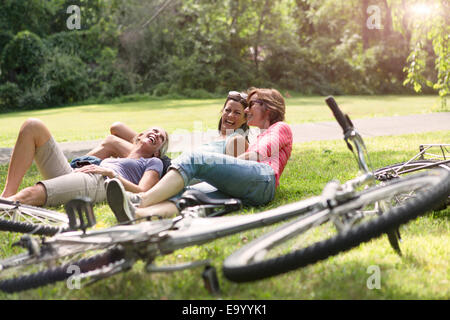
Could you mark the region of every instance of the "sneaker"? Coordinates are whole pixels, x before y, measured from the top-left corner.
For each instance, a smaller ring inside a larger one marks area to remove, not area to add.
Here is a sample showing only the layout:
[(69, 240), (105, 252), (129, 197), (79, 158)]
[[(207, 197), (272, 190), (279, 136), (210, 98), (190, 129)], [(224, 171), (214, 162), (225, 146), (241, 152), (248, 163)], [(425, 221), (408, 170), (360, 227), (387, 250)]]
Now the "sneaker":
[(116, 219), (120, 222), (126, 222), (135, 219), (135, 208), (129, 200), (127, 196), (126, 192), (120, 180), (116, 179), (109, 179), (106, 189), (107, 202), (115, 215)]
[(134, 193), (127, 191), (126, 192), (126, 196), (127, 196), (130, 203), (135, 207), (139, 207), (140, 204), (142, 200), (142, 194), (144, 193)]

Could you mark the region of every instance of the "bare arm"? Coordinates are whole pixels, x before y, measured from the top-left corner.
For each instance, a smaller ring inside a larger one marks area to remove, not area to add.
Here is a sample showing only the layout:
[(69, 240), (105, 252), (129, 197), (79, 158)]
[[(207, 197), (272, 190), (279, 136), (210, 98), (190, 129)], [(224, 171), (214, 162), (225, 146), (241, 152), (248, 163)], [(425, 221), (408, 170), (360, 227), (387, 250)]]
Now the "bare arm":
[(87, 155), (90, 156), (94, 156), (103, 159), (111, 157), (117, 157), (124, 158), (128, 156), (133, 146), (134, 139), (137, 135), (137, 133), (129, 127), (123, 123), (119, 122), (114, 122), (110, 128), (111, 135), (104, 139), (99, 146), (90, 151)]
[(123, 158), (127, 157), (131, 151), (134, 145), (132, 143), (125, 140), (119, 137), (112, 135), (110, 135), (102, 141), (102, 143), (87, 154), (89, 156), (93, 156), (97, 157), (101, 159), (105, 159), (110, 157), (114, 157)]
[(226, 152), (225, 153), (232, 156), (237, 157), (245, 152), (248, 148), (248, 143), (244, 136), (238, 135), (228, 140), (228, 141), (225, 148)]
[(134, 193), (138, 193), (145, 192), (151, 189), (159, 180), (159, 173), (153, 170), (150, 170), (145, 172), (138, 185), (135, 184), (121, 177), (119, 177), (119, 179), (122, 183), (126, 191), (129, 191)]
[[(120, 176), (117, 177), (122, 183), (126, 191), (129, 191), (134, 193), (138, 193), (147, 191), (156, 184), (159, 180), (159, 173), (153, 170), (147, 170), (144, 174), (139, 182), (139, 184), (137, 185), (130, 181)], [(112, 169), (95, 165), (89, 165), (81, 167), (75, 170), (76, 172), (80, 172), (98, 174), (111, 178), (115, 178), (116, 174)]]
[(262, 159), (262, 158), (257, 152), (251, 151), (253, 152), (246, 152), (237, 157), (239, 159), (253, 161), (257, 161)]
[(134, 139), (137, 135), (138, 133), (125, 124), (121, 122), (115, 122), (111, 125), (110, 129), (110, 133), (113, 135), (123, 139), (129, 142), (133, 143)]

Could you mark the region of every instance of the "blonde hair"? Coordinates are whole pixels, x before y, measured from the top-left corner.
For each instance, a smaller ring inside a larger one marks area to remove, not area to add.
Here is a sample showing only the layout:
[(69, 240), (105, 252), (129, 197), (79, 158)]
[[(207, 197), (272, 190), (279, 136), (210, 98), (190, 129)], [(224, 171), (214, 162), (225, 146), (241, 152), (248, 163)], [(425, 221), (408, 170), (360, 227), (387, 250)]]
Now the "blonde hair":
[(169, 143), (169, 135), (164, 129), (165, 135), (165, 140), (163, 144), (161, 146), (159, 150), (159, 158), (162, 158), (166, 153), (168, 149)]
[(250, 88), (249, 90), (250, 92), (246, 101), (250, 102), (251, 97), (256, 94), (259, 100), (263, 101), (266, 108), (270, 109), (270, 124), (273, 124), (277, 122), (285, 120), (285, 111), (286, 107), (284, 98), (278, 90), (271, 88)]

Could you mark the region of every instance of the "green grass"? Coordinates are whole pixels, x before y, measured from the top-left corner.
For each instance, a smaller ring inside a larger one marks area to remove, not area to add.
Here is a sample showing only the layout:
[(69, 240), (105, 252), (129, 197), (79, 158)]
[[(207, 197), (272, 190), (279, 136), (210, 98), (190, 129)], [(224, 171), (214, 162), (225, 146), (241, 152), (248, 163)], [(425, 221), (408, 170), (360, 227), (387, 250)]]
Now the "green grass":
[[(114, 121), (123, 121), (139, 132), (151, 125), (163, 126), (170, 133), (185, 130), (216, 129), (220, 111), (225, 99), (182, 99), (178, 100), (155, 100), (68, 107), (2, 114), (0, 118), (0, 147), (12, 147), (17, 137), (17, 132), (24, 120), (30, 117), (38, 118), (44, 121), (58, 142), (70, 141), (91, 140), (104, 138), (109, 127)], [(439, 98), (435, 96), (341, 96), (336, 99), (345, 112), (349, 113), (352, 119), (424, 113), (430, 113), (439, 102)], [(313, 96), (314, 97), (296, 96), (286, 99), (287, 109), (286, 118), (289, 123), (293, 124), (307, 122), (333, 121), (332, 115), (326, 106), (323, 97)]]
[[(374, 240), (349, 251), (315, 264), (283, 275), (252, 283), (236, 284), (225, 279), (221, 271), (221, 264), (225, 258), (244, 244), (274, 228), (273, 226), (252, 230), (227, 237), (199, 246), (190, 247), (157, 259), (158, 264), (169, 264), (183, 261), (210, 258), (217, 269), (222, 289), (221, 299), (450, 299), (449, 273), (450, 249), (450, 207), (443, 211), (431, 213), (412, 222), (400, 230), (403, 236), (402, 250), (404, 254), (400, 257), (390, 248), (386, 237)], [(213, 299), (203, 287), (201, 277), (202, 268), (172, 273), (150, 274), (145, 272), (143, 263), (137, 263), (131, 271), (101, 281), (80, 290), (70, 290), (62, 283), (11, 295), (0, 293), (0, 299)], [(319, 194), (326, 183), (332, 179), (344, 181), (354, 177), (357, 173), (355, 161), (342, 140), (296, 144), (289, 162), (281, 179), (281, 185), (273, 202), (263, 208), (247, 208), (243, 214), (250, 214)], [(419, 143), (450, 142), (450, 131), (437, 132), (365, 139), (374, 168), (409, 159), (418, 151)], [(94, 207), (100, 227), (112, 225), (114, 221), (111, 211), (105, 204), (99, 204)], [(368, 268), (374, 265), (381, 269), (381, 289), (368, 290), (366, 284), (369, 277)], [(4, 232), (0, 236), (0, 258), (12, 254), (11, 243), (20, 236)], [(30, 185), (40, 177), (35, 169), (28, 174), (24, 185)], [(0, 166), (0, 188), (5, 179), (6, 166)]]

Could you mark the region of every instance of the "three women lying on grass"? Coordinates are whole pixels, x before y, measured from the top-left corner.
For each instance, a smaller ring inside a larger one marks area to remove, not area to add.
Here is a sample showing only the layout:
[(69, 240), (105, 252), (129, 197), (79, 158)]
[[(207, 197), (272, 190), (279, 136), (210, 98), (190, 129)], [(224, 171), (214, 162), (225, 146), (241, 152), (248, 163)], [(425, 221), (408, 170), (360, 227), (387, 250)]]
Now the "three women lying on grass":
[(279, 184), (280, 177), (290, 156), (292, 148), (292, 133), (288, 124), (284, 123), (285, 113), (285, 103), (281, 94), (276, 89), (252, 89), (247, 98), (247, 106), (244, 111), (247, 116), (247, 125), (257, 127), (263, 131), (245, 152), (235, 157), (224, 154), (206, 152), (202, 151), (187, 152), (173, 160), (166, 175), (154, 186), (140, 196), (138, 208), (130, 200), (130, 195), (126, 192), (119, 180), (115, 179), (108, 182), (107, 189), (107, 201), (119, 222), (152, 215), (163, 216), (169, 216), (178, 212), (173, 198), (187, 187), (192, 179), (199, 179), (216, 188), (218, 192), (241, 199), (245, 205), (264, 205), (271, 201)]
[[(119, 122), (110, 129), (113, 134), (89, 154), (105, 159), (99, 166), (90, 165), (74, 170), (70, 166), (48, 130), (41, 121), (34, 119), (27, 120), (21, 129), (12, 155), (5, 187), (2, 196), (22, 203), (51, 206), (62, 204), (76, 197), (87, 196), (96, 202), (103, 201), (108, 193), (108, 202), (119, 221), (152, 215), (165, 216), (176, 214), (178, 210), (174, 202), (187, 185), (195, 178), (205, 182), (190, 187), (214, 193), (218, 196), (236, 197), (242, 199), (245, 205), (263, 205), (272, 200), (282, 172), (290, 156), (292, 145), (292, 134), (288, 125), (284, 123), (285, 105), (284, 99), (278, 91), (273, 89), (254, 89), (247, 95), (231, 91), (224, 106), (219, 124), (220, 139), (200, 148), (195, 152), (185, 153), (173, 161), (166, 175), (161, 179), (163, 167), (160, 157), (164, 155), (168, 146), (168, 134), (161, 128), (155, 127), (136, 135), (134, 131)], [(31, 165), (33, 158), (46, 179), (16, 193), (24, 175)], [(237, 134), (229, 134), (239, 129), (246, 131), (248, 124), (264, 130), (250, 146), (245, 137)], [(137, 208), (131, 204), (125, 191), (140, 195), (140, 202)], [(133, 144), (128, 140), (135, 136)], [(111, 155), (120, 159), (108, 159)], [(108, 191), (104, 189), (106, 179)]]
[[(152, 128), (138, 134), (120, 122), (113, 124), (110, 129), (111, 133), (98, 147), (87, 154), (104, 160), (98, 165), (89, 165), (73, 170), (61, 150), (55, 142), (49, 130), (42, 121), (35, 119), (28, 119), (21, 127), (10, 161), (6, 183), (1, 197), (27, 204), (53, 206), (63, 204), (76, 197), (89, 197), (95, 202), (105, 201), (105, 189), (104, 182), (106, 178), (118, 178), (128, 191), (137, 193), (147, 191), (159, 180), (163, 173), (163, 165), (160, 159), (167, 152), (169, 139), (168, 134), (161, 128)], [(246, 139), (241, 135), (232, 134), (238, 127), (242, 133), (248, 129), (244, 110), (246, 101), (236, 92), (230, 92), (222, 111), (222, 115), (219, 125), (219, 136), (216, 140), (205, 146), (206, 150), (213, 152), (228, 152), (233, 153), (240, 148), (233, 149), (233, 145), (246, 145)], [(34, 160), (45, 181), (40, 181), (34, 186), (26, 188), (17, 193), (20, 184), (24, 176)]]

